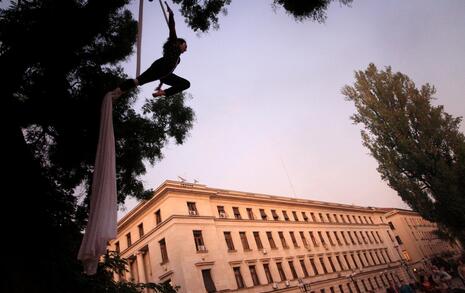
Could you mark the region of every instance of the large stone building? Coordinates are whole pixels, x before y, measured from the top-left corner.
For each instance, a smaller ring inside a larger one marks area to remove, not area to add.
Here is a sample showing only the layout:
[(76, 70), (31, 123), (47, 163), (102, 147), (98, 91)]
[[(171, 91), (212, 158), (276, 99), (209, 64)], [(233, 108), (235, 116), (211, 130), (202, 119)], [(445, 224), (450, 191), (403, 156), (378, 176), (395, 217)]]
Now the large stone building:
[(451, 254), (460, 255), (460, 247), (458, 243), (453, 247), (446, 242), (438, 238), (434, 231), (438, 229), (436, 224), (423, 219), (418, 213), (406, 210), (398, 209), (384, 209), (386, 212), (385, 217), (391, 230), (392, 237), (395, 238), (395, 247), (403, 260), (410, 275), (412, 275), (416, 270), (427, 269), (430, 259), (436, 256), (440, 256), (446, 254)]
[[(404, 237), (394, 219), (396, 213), (380, 209), (292, 198), (210, 188), (205, 185), (166, 181), (155, 191), (152, 199), (137, 206), (118, 222), (118, 238), (110, 243), (110, 249), (118, 251), (129, 263), (128, 272), (124, 275), (114, 277), (139, 282), (167, 282), (180, 287), (179, 292), (306, 292), (347, 292), (384, 291), (390, 282), (409, 281), (409, 275), (401, 264), (399, 251), (395, 239)], [(413, 251), (406, 247), (409, 257), (416, 257)], [(390, 220), (394, 226), (396, 235), (391, 231)], [(417, 219), (417, 214), (413, 213), (411, 217)]]

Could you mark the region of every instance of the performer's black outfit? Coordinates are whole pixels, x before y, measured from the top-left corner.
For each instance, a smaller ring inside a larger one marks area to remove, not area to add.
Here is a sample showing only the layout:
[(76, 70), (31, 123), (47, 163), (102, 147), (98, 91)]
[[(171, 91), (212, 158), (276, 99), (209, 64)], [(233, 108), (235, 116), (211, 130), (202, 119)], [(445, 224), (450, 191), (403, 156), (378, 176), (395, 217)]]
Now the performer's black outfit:
[[(164, 84), (170, 85), (171, 87), (165, 90), (165, 96), (170, 96), (180, 92), (190, 87), (190, 82), (187, 80), (172, 73), (180, 62), (180, 56), (181, 52), (179, 46), (179, 40), (176, 35), (174, 18), (171, 9), (169, 12), (169, 37), (163, 48), (163, 57), (153, 62), (151, 66), (147, 70), (137, 77), (138, 85), (140, 85), (157, 80)], [(134, 79), (127, 79), (119, 86), (122, 91), (126, 91), (135, 87), (136, 85)]]

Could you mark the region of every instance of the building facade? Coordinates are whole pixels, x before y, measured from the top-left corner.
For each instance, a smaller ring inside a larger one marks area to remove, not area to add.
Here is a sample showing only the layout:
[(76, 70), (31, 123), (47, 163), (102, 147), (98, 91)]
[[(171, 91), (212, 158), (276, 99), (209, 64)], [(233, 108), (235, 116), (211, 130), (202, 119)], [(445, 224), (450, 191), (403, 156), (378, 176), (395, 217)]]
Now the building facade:
[[(118, 251), (123, 258), (128, 260), (129, 265), (127, 274), (115, 278), (141, 282), (169, 282), (174, 286), (179, 286), (179, 292), (321, 292), (384, 292), (389, 285), (410, 280), (408, 272), (402, 265), (395, 236), (386, 217), (396, 226), (398, 221), (381, 209), (243, 192), (212, 188), (205, 185), (166, 181), (154, 193), (153, 198), (137, 206), (118, 222), (118, 238), (110, 243), (109, 249)], [(401, 230), (395, 228), (395, 233)]]
[(460, 255), (460, 247), (458, 244), (453, 247), (448, 243), (438, 238), (434, 231), (438, 229), (436, 224), (422, 218), (418, 213), (406, 210), (398, 209), (386, 210), (385, 217), (390, 228), (390, 235), (395, 241), (395, 247), (410, 275), (419, 270), (428, 270), (428, 260), (436, 256), (440, 256), (446, 254)]

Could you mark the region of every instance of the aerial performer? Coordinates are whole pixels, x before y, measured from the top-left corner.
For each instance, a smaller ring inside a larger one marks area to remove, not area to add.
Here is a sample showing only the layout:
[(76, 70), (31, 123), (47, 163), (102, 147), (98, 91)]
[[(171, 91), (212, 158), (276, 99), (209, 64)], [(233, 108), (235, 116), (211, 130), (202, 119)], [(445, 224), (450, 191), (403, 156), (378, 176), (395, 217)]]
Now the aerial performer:
[[(166, 2), (165, 3), (169, 16), (168, 22), (169, 30), (169, 36), (163, 47), (163, 56), (152, 63), (152, 65), (143, 73), (134, 79), (127, 79), (119, 85), (119, 88), (123, 93), (131, 89), (159, 79), (160, 83), (152, 95), (153, 97), (166, 96), (171, 96), (189, 88), (191, 83), (187, 80), (173, 73), (175, 69), (180, 62), (180, 55), (184, 53), (187, 49), (187, 44), (185, 40), (177, 37), (173, 12)], [(164, 90), (162, 88), (163, 83), (172, 86)]]

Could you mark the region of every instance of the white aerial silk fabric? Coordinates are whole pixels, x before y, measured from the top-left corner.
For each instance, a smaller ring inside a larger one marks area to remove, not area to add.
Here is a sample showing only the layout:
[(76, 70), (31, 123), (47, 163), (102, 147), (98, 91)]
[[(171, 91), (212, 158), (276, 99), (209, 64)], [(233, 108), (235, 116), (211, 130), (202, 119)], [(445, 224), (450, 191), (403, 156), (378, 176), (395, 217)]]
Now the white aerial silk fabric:
[(115, 153), (115, 143), (112, 116), (113, 101), (117, 99), (122, 93), (119, 88), (106, 94), (103, 100), (101, 108), (100, 127), (90, 198), (90, 210), (89, 219), (77, 258), (84, 264), (84, 272), (88, 275), (92, 275), (96, 273), (98, 264), (100, 257), (106, 253), (107, 245), (108, 241), (116, 238), (117, 226), (117, 199), (116, 176)]

